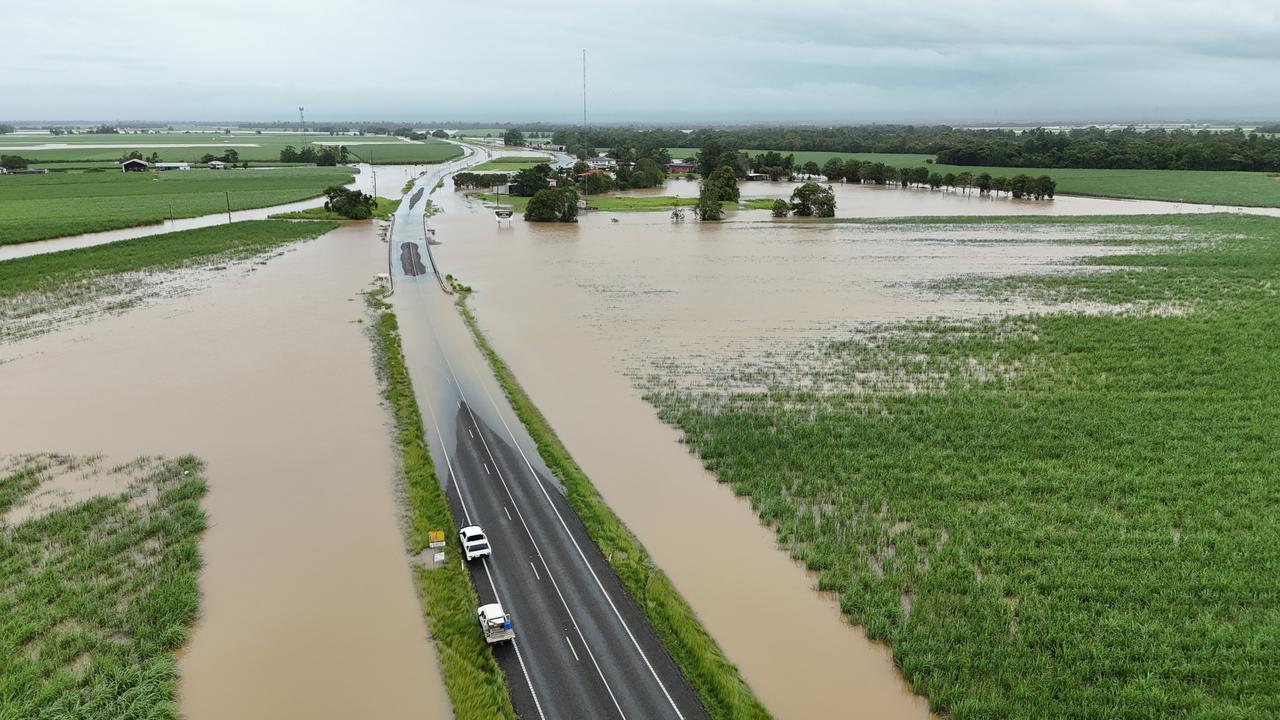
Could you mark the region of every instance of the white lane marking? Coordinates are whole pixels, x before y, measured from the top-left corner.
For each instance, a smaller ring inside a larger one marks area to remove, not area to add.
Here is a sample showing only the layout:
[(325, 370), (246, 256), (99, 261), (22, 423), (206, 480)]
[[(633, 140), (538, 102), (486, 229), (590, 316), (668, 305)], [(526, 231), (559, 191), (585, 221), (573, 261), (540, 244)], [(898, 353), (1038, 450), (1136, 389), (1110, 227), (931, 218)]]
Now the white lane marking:
[(473, 440), (475, 437), (469, 427), (467, 430), (469, 435)]
[[(560, 523), (564, 531), (590, 573), (601, 593), (605, 598), (645, 664), (679, 719), (684, 720), (683, 715), (655, 670), (608, 592), (603, 585), (551, 498), (545, 486), (520, 446), (519, 442), (507, 422), (500, 408), (472, 363), (472, 373), (475, 374), (515, 447), (525, 462), (531, 475), (537, 484)], [(467, 411), (475, 424), (474, 414), (468, 404)], [(492, 459), (492, 455), (482, 434), (481, 439)], [(451, 366), (449, 371), (453, 373)]]
[(440, 431), (440, 426), (435, 416), (434, 410), (429, 397), (427, 397), (427, 404), (433, 427), (435, 430), (445, 457), (447, 467), (449, 471), (450, 479), (453, 483), (455, 492), (458, 496), (460, 506), (462, 507), (467, 524), (471, 525), (471, 518), (456, 477), (447, 449), (444, 439)]
[(532, 568), (536, 578), (540, 581), (541, 579), (540, 575), (536, 569), (536, 567), (532, 561), (529, 562)]
[[(545, 716), (542, 709), (536, 692), (533, 687), (518, 644), (514, 637), (511, 642), (516, 652), (518, 662), (534, 701), (536, 709), (541, 720), (545, 720)], [(495, 598), (498, 598), (498, 593), (491, 574), (489, 570), (488, 563), (484, 562), (485, 573), (490, 585)]]
[[(626, 716), (610, 685), (593, 653), (564, 596), (530, 529), (521, 512), (499, 468), (498, 477), (508, 497), (516, 511), (516, 516), (520, 518), (522, 524), (539, 559), (542, 563), (555, 590), (575, 630), (579, 636), (594, 666), (618, 712), (619, 716), (626, 720)], [(491, 459), (495, 459), (482, 433), (480, 439)], [(476, 422), (472, 413), (472, 422)], [(446, 363), (449, 363), (446, 356)]]
[(482, 464), (484, 467), (485, 471), (487, 475), (491, 475), (489, 468), (487, 464), (482, 462)]
[(564, 636), (567, 644), (569, 645), (569, 648), (573, 654), (575, 661), (581, 661), (575, 650), (569, 637), (568, 636)]
[(506, 513), (509, 520), (512, 520), (512, 518), (509, 511), (505, 505), (503, 507), (505, 513)]

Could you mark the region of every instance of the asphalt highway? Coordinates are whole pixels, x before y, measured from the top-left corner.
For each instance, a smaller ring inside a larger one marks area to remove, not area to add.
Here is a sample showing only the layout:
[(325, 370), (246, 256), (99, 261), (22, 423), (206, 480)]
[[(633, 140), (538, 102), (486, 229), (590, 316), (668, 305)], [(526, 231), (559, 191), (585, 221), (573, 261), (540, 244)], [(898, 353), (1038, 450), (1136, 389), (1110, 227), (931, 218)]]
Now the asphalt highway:
[[(392, 299), (399, 320), (405, 354), (427, 429), (433, 457), (457, 526), (480, 524), (489, 538), (493, 556), (467, 565), (481, 603), (499, 601), (513, 619), (517, 639), (493, 647), (520, 717), (546, 719), (647, 718), (707, 718), (705, 710), (650, 626), (583, 527), (509, 404), (454, 306), (454, 299), (438, 284), (424, 233), (423, 203), (402, 204), (389, 237), (391, 254), (421, 257), (427, 272), (413, 275), (415, 264), (391, 263), (395, 290)], [(416, 185), (428, 191), (446, 175), (488, 158), (488, 150), (468, 145), (471, 155), (425, 174)], [(450, 547), (450, 561), (459, 562), (455, 542)], [(441, 242), (464, 241), (460, 238), (436, 238)]]

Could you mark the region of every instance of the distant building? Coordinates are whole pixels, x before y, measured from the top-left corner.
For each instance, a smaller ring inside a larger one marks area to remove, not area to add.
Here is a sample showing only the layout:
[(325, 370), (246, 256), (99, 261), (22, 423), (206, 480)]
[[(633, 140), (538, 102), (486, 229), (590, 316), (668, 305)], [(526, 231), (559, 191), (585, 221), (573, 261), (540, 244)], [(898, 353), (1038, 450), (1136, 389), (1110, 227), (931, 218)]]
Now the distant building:
[(615, 159), (602, 155), (596, 157), (590, 158), (585, 161), (589, 168), (597, 170), (614, 170), (617, 166), (617, 162)]
[(752, 172), (748, 172), (745, 179), (749, 181), (766, 181), (770, 180), (770, 176), (766, 173)]
[(186, 162), (157, 162), (154, 167), (158, 170), (190, 170), (190, 164)]
[(222, 170), (227, 169), (231, 166), (229, 164), (223, 161), (219, 160), (212, 160), (207, 163), (208, 168), (212, 170)]
[(120, 163), (123, 172), (144, 172), (150, 169), (150, 164), (142, 159), (132, 158)]
[(687, 163), (681, 160), (677, 160), (668, 164), (666, 169), (669, 174), (685, 174), (695, 171), (695, 166), (690, 163)]

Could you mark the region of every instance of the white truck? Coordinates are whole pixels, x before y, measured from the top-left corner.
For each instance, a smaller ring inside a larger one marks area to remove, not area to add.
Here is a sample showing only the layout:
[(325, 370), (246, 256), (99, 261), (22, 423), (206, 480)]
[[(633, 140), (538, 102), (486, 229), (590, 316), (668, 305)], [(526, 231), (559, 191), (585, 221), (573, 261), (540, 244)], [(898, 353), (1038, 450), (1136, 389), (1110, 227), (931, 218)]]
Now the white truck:
[(491, 603), (479, 607), (477, 611), (477, 617), (487, 643), (492, 644), (513, 640), (515, 635), (511, 618), (503, 609), (499, 603)]

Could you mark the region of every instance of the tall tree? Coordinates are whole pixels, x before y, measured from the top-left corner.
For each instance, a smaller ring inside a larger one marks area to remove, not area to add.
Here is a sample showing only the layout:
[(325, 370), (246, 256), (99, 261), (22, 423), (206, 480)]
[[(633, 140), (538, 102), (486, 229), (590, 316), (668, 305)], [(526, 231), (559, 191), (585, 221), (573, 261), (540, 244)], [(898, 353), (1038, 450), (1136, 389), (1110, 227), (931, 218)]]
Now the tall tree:
[(795, 215), (802, 216), (833, 217), (836, 205), (834, 192), (830, 185), (825, 186), (812, 182), (808, 182), (794, 188), (791, 198), (791, 208)]
[(524, 146), (526, 142), (524, 135), (518, 128), (510, 128), (503, 134), (504, 145), (515, 147)]

